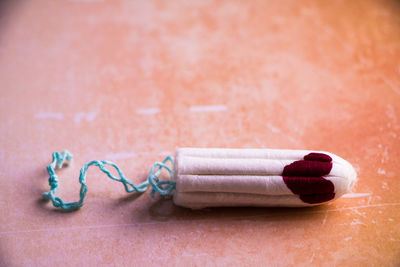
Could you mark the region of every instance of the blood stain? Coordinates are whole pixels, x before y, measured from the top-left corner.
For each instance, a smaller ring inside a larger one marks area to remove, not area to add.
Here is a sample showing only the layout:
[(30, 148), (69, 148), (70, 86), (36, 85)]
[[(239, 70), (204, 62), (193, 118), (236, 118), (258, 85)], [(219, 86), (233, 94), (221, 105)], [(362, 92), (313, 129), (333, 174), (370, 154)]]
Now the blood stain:
[(284, 182), (287, 186), (294, 194), (298, 195), (303, 202), (311, 204), (315, 204), (325, 202), (331, 200), (335, 197), (334, 189), (334, 184), (330, 181), (322, 177), (324, 175), (328, 175), (332, 168), (332, 158), (328, 155), (321, 153), (314, 153), (314, 152), (304, 156), (303, 160), (296, 161), (290, 164), (285, 166), (282, 174)]

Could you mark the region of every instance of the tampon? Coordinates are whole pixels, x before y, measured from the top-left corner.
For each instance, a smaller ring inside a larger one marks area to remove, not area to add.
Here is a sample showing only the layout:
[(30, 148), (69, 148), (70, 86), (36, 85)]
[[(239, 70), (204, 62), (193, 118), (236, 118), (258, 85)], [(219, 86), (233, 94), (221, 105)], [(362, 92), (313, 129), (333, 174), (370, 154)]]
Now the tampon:
[[(83, 166), (80, 172), (79, 181), (81, 185), (79, 201), (66, 203), (54, 195), (58, 187), (58, 178), (55, 172), (55, 168), (60, 168), (72, 159), (72, 155), (67, 151), (60, 153), (54, 152), (51, 164), (47, 166), (49, 177), (50, 190), (42, 195), (47, 199), (51, 200), (54, 206), (67, 210), (75, 210), (83, 206), (85, 197), (88, 189), (86, 182), (86, 171), (91, 166), (97, 166), (111, 179), (122, 183), (127, 192), (144, 192), (151, 186), (151, 196), (156, 192), (162, 196), (172, 197), (175, 204), (179, 206), (195, 209), (209, 207), (224, 206), (301, 207), (317, 205), (335, 200), (352, 189), (356, 183), (357, 177), (355, 170), (349, 162), (329, 152), (302, 150), (254, 149), (220, 149), (198, 148), (177, 148), (175, 155), (175, 160), (169, 156), (161, 162), (154, 163), (149, 173), (147, 181), (137, 185), (125, 178), (119, 167), (114, 163), (107, 161), (91, 161)], [(160, 180), (159, 176), (164, 169), (168, 171), (171, 180)], [(113, 175), (105, 166), (114, 167), (119, 177)]]
[(300, 150), (260, 149), (221, 149), (199, 148), (177, 148), (175, 155), (173, 181), (177, 184), (173, 196), (173, 200), (176, 205), (196, 209), (220, 206), (257, 206), (270, 207), (274, 206), (295, 207), (313, 206), (331, 201), (338, 198), (352, 189), (356, 181), (356, 172), (349, 162), (329, 152)]

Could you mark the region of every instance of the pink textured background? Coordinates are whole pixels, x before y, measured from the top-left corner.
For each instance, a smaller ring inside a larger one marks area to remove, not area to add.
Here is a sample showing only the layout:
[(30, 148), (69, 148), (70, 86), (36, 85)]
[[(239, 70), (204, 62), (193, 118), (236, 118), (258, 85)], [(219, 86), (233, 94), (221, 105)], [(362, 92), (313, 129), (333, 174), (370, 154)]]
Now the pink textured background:
[[(39, 0), (3, 5), (0, 14), (0, 261), (2, 266), (173, 265), (339, 265), (395, 266), (400, 264), (400, 4), (395, 1), (147, 1)], [(153, 200), (147, 193), (139, 197), (127, 195), (120, 184), (106, 179), (98, 170), (90, 169), (88, 176), (89, 191), (86, 204), (81, 210), (71, 213), (59, 212), (41, 199), (41, 193), (49, 189), (45, 167), (51, 161), (51, 153), (68, 148), (75, 156), (74, 165), (59, 172), (61, 188), (57, 194), (67, 201), (77, 200), (79, 185), (77, 181), (80, 167), (91, 159), (109, 159), (118, 163), (128, 177), (137, 182), (144, 180), (151, 164), (182, 146), (205, 147), (261, 147), (328, 150), (345, 158), (355, 165), (360, 180), (352, 194), (329, 205), (308, 209), (227, 208), (193, 211), (173, 206), (171, 201)]]

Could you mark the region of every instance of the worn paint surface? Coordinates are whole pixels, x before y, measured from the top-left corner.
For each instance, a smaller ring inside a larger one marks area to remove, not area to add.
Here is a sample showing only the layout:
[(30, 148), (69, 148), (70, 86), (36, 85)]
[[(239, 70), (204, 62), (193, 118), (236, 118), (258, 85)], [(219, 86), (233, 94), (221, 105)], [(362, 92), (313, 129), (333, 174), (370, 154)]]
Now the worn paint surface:
[[(0, 266), (36, 265), (40, 266), (125, 265), (275, 265), (354, 265), (399, 266), (400, 259), (400, 7), (397, 1), (139, 1), (39, 0), (2, 2), (0, 14), (0, 239)], [(40, 199), (41, 193), (48, 189), (45, 167), (50, 161), (51, 152), (69, 149), (76, 157), (71, 167), (60, 172), (60, 196), (69, 202), (78, 198), (78, 168), (90, 160), (110, 158), (121, 166), (127, 176), (137, 182), (144, 180), (152, 163), (183, 146), (202, 147), (262, 147), (325, 150), (339, 155), (354, 164), (358, 172), (359, 182), (352, 193), (329, 205), (308, 209), (225, 208), (193, 211), (173, 206), (171, 201), (152, 200), (149, 195), (128, 196), (120, 185), (105, 178), (100, 172), (91, 169), (88, 174), (89, 193), (86, 205), (79, 212), (65, 213), (56, 211)]]

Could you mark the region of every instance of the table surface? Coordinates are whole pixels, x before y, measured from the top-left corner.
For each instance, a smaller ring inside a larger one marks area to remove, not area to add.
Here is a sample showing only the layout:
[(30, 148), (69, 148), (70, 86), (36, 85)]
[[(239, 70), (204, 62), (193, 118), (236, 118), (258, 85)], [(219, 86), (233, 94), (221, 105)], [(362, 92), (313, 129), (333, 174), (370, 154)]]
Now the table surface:
[[(400, 21), (399, 1), (141, 1), (3, 1), (0, 16), (0, 160), (1, 164), (0, 177), (0, 265), (9, 266), (35, 265), (42, 266), (125, 265), (246, 265), (395, 266), (400, 264)], [(119, 183), (109, 180), (97, 168), (89, 169), (88, 178), (89, 192), (84, 207), (76, 212), (61, 212), (42, 199), (41, 194), (49, 188), (45, 167), (50, 163), (52, 151), (70, 150), (76, 158), (70, 167), (59, 171), (60, 187), (57, 195), (68, 201), (77, 201), (79, 188), (78, 177), (80, 166), (93, 159), (107, 159), (118, 163), (126, 175), (136, 183), (145, 180), (151, 164), (174, 152), (175, 147), (196, 147), (279, 148), (323, 150), (335, 153), (351, 162), (358, 172), (359, 180), (352, 193), (330, 204), (314, 208), (297, 209), (271, 208), (219, 208), (194, 211), (174, 206), (171, 200), (153, 199), (146, 193), (140, 196), (127, 194)]]

